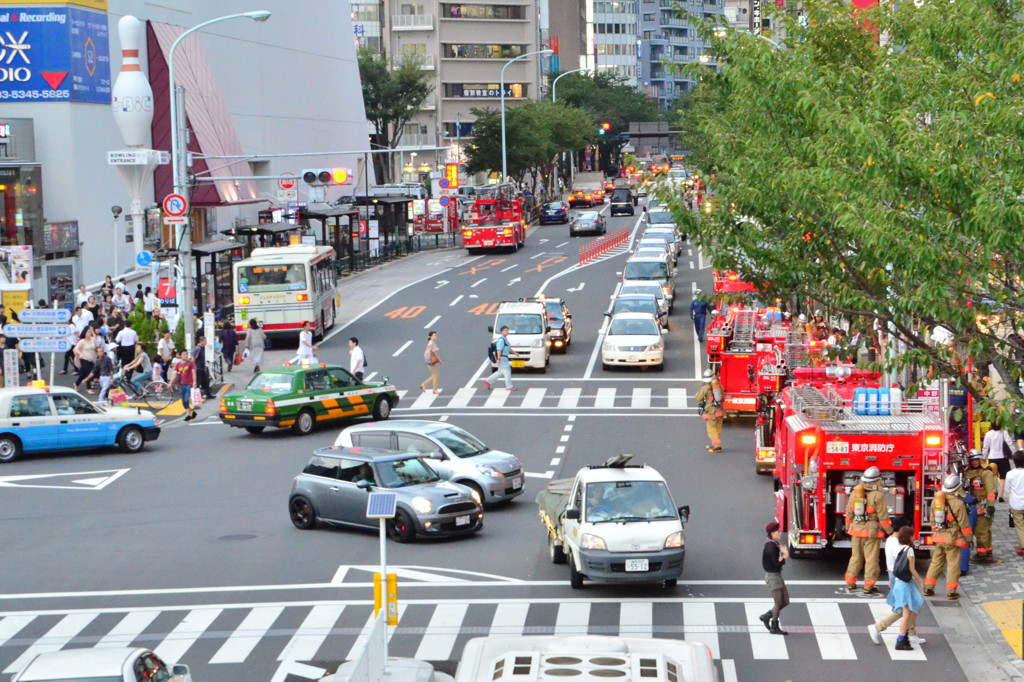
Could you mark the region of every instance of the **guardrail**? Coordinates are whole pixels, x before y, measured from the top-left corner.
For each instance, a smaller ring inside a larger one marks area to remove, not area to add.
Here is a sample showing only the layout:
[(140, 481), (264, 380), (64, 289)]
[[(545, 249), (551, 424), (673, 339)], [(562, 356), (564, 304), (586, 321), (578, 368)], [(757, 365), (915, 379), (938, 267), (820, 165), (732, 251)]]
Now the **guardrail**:
[(386, 639), (387, 635), (387, 607), (380, 609), (366, 640), (363, 649), (346, 669), (347, 676), (342, 677), (342, 671), (338, 670), (339, 682), (377, 682), (381, 679), (385, 666), (385, 657), (387, 653)]
[(350, 256), (344, 253), (339, 256), (336, 262), (336, 269), (339, 276), (344, 277), (408, 255), (422, 251), (452, 248), (457, 248), (461, 246), (461, 232), (453, 233), (423, 233), (417, 234), (411, 239), (401, 237), (388, 244), (382, 244), (376, 252), (363, 251), (354, 253)]
[(598, 239), (583, 245), (579, 251), (579, 265), (583, 265), (603, 254), (622, 243), (628, 240), (629, 234), (627, 227), (622, 227), (615, 231)]

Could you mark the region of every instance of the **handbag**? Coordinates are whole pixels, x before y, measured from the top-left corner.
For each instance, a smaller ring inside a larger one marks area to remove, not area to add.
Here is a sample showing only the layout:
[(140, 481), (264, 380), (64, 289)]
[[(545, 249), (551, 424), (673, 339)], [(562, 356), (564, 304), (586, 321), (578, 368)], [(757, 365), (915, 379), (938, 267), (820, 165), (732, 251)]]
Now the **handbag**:
[(440, 363), (440, 359), (437, 355), (437, 354), (432, 351), (430, 355), (430, 364), (433, 365), (438, 364)]
[(190, 402), (193, 409), (201, 406), (203, 402), (203, 398), (201, 390), (199, 388), (193, 387), (190, 393)]
[(909, 547), (904, 547), (897, 556), (894, 563), (893, 573), (896, 578), (905, 582), (910, 582), (912, 578), (910, 570), (908, 554), (909, 554)]
[(242, 350), (236, 351), (233, 364), (236, 366), (242, 364), (244, 357)]
[(1015, 528), (1015, 522), (1012, 510), (1009, 513), (1009, 527), (1011, 528)]

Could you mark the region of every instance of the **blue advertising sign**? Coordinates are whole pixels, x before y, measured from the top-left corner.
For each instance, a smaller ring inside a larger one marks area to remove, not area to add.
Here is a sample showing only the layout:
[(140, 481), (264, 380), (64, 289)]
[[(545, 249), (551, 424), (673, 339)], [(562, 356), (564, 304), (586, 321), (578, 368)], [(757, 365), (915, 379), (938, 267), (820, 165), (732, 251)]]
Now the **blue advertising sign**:
[(0, 102), (35, 101), (76, 101), (109, 104), (112, 84), (110, 72), (109, 33), (106, 13), (68, 7), (33, 7), (3, 8), (0, 12)]

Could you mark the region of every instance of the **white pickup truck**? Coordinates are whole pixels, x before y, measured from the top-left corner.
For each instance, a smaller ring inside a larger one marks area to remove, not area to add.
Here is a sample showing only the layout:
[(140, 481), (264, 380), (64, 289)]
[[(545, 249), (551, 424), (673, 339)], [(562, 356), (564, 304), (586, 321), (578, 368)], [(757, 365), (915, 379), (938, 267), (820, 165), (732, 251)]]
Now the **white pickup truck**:
[(667, 588), (674, 587), (683, 569), (685, 546), (683, 523), (689, 518), (689, 506), (676, 507), (664, 478), (653, 467), (628, 464), (633, 455), (618, 455), (601, 464), (580, 469), (575, 478), (551, 481), (537, 497), (541, 518), (547, 529), (550, 558), (556, 564), (568, 563), (572, 589), (582, 589), (584, 579), (608, 582), (633, 582), (660, 581)]

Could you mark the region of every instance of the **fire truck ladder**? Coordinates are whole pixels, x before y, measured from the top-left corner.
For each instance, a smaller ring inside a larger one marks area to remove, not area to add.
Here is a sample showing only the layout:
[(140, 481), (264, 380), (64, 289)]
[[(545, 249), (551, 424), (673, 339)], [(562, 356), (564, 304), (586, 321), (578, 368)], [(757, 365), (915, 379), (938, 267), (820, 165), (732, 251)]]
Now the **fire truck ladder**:
[(754, 332), (756, 320), (756, 311), (748, 310), (736, 312), (733, 328), (733, 334), (731, 346), (735, 346), (737, 351), (742, 347), (746, 347), (752, 350), (754, 345)]
[(785, 350), (787, 366), (790, 368), (807, 367), (811, 365), (808, 347), (809, 336), (806, 332), (793, 330), (789, 334)]
[(831, 401), (816, 388), (811, 386), (794, 386), (791, 392), (794, 408), (814, 420), (829, 422), (838, 420), (842, 414), (842, 407)]

